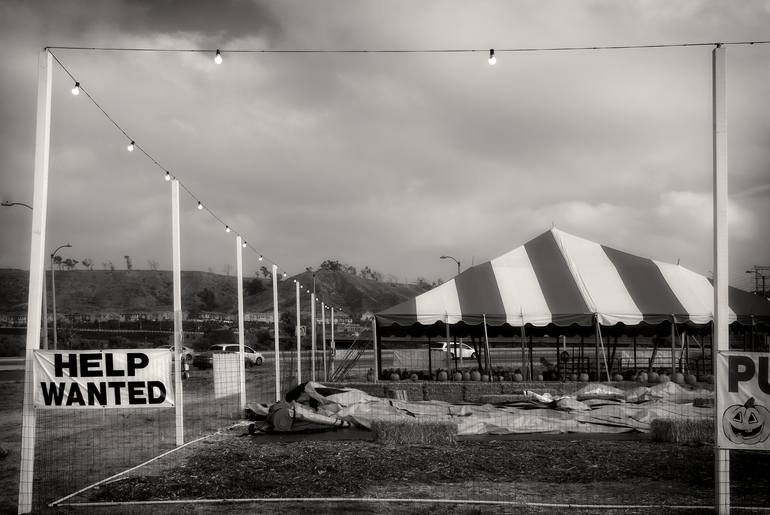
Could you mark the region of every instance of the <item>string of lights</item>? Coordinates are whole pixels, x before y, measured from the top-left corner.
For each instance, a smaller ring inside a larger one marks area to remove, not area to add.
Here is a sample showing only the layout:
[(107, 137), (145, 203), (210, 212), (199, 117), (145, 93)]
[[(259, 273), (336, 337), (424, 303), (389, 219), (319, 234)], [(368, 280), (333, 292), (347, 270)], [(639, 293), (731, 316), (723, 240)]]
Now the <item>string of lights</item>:
[[(56, 62), (74, 83), (71, 93), (76, 96), (82, 92), (99, 110), (123, 135), (129, 142), (126, 149), (129, 153), (137, 149), (165, 174), (163, 178), (167, 181), (173, 179), (177, 180), (182, 188), (197, 204), (197, 210), (205, 210), (218, 222), (224, 227), (227, 233), (233, 232), (229, 224), (227, 223), (211, 209), (203, 203), (201, 199), (180, 179), (164, 166), (144, 148), (136, 142), (118, 122), (111, 116), (76, 78), (72, 73), (50, 49), (54, 47), (48, 47), (48, 51)], [(259, 263), (265, 261), (276, 266), (282, 273), (282, 278), (287, 278), (288, 272), (275, 261), (267, 257), (244, 239), (241, 248), (247, 248), (257, 255)], [(324, 310), (331, 310), (332, 306), (316, 296), (316, 302), (323, 302)], [(214, 62), (221, 65), (222, 59), (218, 51)], [(235, 231), (236, 235), (243, 238), (243, 234)], [(342, 308), (338, 307), (338, 312), (343, 313)], [(310, 290), (305, 291), (309, 294)], [(294, 282), (298, 282), (295, 278)]]
[[(716, 46), (760, 45), (770, 44), (770, 40), (756, 40), (754, 41), (708, 42), (696, 42), (653, 44), (541, 47), (481, 48), (406, 49), (213, 49), (189, 48), (120, 47), (50, 46), (45, 48), (61, 68), (74, 83), (71, 93), (77, 96), (82, 92), (117, 129), (121, 132), (128, 142), (126, 149), (131, 152), (137, 149), (165, 174), (165, 181), (177, 180), (185, 192), (196, 201), (198, 210), (205, 210), (218, 222), (222, 225), (227, 233), (232, 233), (231, 227), (211, 209), (180, 179), (162, 164), (130, 136), (127, 132), (96, 100), (55, 54), (53, 50), (125, 52), (190, 53), (214, 53), (213, 61), (219, 66), (224, 62), (223, 53), (238, 54), (431, 54), (488, 53), (488, 65), (496, 65), (498, 54), (505, 53), (586, 51), (677, 48)], [(287, 278), (287, 272), (275, 261), (266, 257), (244, 239), (242, 246), (249, 249), (257, 255), (260, 262), (267, 261), (283, 271), (282, 277)], [(244, 236), (236, 231), (237, 236)], [(324, 303), (325, 308), (330, 308)]]

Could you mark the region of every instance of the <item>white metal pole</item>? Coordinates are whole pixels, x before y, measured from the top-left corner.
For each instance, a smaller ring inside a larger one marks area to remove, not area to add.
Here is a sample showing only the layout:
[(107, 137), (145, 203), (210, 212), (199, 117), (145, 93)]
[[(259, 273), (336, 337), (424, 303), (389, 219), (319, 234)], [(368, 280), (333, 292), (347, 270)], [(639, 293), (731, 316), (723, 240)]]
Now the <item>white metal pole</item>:
[(296, 280), (296, 330), (295, 328), (296, 336), (297, 358), (297, 384), (301, 384), (301, 340), (300, 325), (301, 327), (300, 318), (300, 283)]
[(326, 342), (326, 337), (325, 324), (326, 326), (325, 317), (325, 313), (326, 307), (324, 303), (325, 302), (321, 302), (321, 319), (322, 341), (322, 345), (323, 361), (324, 381), (328, 381), (327, 355)]
[(485, 341), (485, 354), (486, 356), (485, 363), (487, 370), (487, 374), (491, 377), (492, 360), (491, 360), (489, 343), (487, 325), (486, 315), (484, 313), (483, 316), (484, 333)]
[(274, 359), (275, 363), (275, 388), (276, 402), (281, 400), (280, 367), (280, 342), (279, 323), (278, 300), (277, 267), (274, 263), (272, 267), (273, 295), (274, 311), (274, 349), (275, 355)]
[[(713, 338), (712, 345), (716, 344), (718, 353), (729, 350), (728, 313), (728, 165), (727, 150), (726, 89), (726, 49), (718, 44), (712, 54), (713, 108), (713, 166), (714, 264), (714, 293)], [(719, 402), (716, 398), (714, 423), (716, 450), (715, 479), (716, 505), (718, 514), (727, 514), (730, 510), (730, 494), (729, 489), (730, 471), (729, 450), (720, 448), (718, 444), (721, 421), (718, 410)], [(728, 380), (717, 375), (718, 367), (713, 367), (715, 376), (715, 397), (720, 394), (720, 382)]]
[(376, 318), (373, 318), (372, 321), (373, 346), (374, 354), (374, 381), (375, 385), (378, 382), (380, 374), (380, 365), (378, 361), (378, 346), (377, 335)]
[(447, 376), (451, 381), (450, 373), (451, 375), (450, 356), (450, 351), (451, 347), (450, 334), (449, 319), (448, 314), (445, 315), (446, 335), (446, 368)]
[(334, 307), (332, 307), (331, 310), (330, 328), (331, 332), (331, 338), (330, 342), (331, 352), (331, 371), (333, 377), (335, 372), (336, 348), (334, 328)]
[(42, 287), (45, 262), (45, 239), (47, 212), (48, 178), (50, 146), (51, 96), (52, 72), (52, 56), (46, 49), (39, 54), (38, 63), (38, 79), (33, 192), (33, 208), (31, 233), (26, 346), (25, 367), (25, 382), (22, 415), (22, 433), (18, 509), (18, 513), (29, 513), (32, 509), (32, 503), (36, 425), (36, 414), (33, 404), (33, 369), (34, 351), (39, 349), (42, 305)]
[(52, 293), (52, 305), (53, 327), (53, 349), (58, 351), (57, 340), (57, 326), (56, 303), (55, 281), (54, 262), (54, 258), (53, 253), (50, 257), (51, 263), (51, 271)]
[(237, 280), (238, 318), (239, 344), (239, 362), (238, 369), (239, 377), (240, 405), (241, 413), (243, 413), (246, 407), (245, 376), (245, 367), (244, 344), (245, 335), (243, 297), (243, 268), (242, 257), (243, 243), (242, 238), (239, 234), (236, 238), (236, 258)]
[(176, 446), (184, 445), (184, 401), (182, 381), (183, 332), (182, 321), (181, 294), (181, 262), (180, 239), (180, 222), (179, 181), (175, 178), (172, 182), (171, 194), (172, 200), (172, 242), (173, 284), (174, 332), (174, 348), (175, 364), (174, 369), (175, 393)]
[(316, 339), (315, 306), (315, 293), (310, 293), (311, 313), (311, 377), (312, 381), (316, 382), (316, 362), (315, 358), (316, 348)]

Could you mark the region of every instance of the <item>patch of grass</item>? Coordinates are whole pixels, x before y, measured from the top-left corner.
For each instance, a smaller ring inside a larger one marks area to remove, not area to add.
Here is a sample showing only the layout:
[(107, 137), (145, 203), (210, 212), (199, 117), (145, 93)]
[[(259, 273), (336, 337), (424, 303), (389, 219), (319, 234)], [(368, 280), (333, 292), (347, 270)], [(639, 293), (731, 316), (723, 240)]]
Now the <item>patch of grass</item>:
[(677, 443), (713, 443), (714, 437), (714, 424), (713, 420), (686, 420), (654, 419), (651, 424), (651, 437), (653, 441)]
[(374, 442), (385, 444), (447, 445), (456, 443), (457, 431), (457, 424), (449, 421), (435, 421), (413, 420), (407, 419), (394, 421), (374, 421), (371, 428), (374, 435)]

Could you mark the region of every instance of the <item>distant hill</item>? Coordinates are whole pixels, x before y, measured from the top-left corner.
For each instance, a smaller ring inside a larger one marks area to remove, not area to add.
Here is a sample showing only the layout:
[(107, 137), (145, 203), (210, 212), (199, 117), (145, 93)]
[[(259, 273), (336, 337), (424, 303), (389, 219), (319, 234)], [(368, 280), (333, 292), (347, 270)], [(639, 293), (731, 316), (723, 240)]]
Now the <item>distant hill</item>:
[[(169, 311), (173, 310), (173, 285), (171, 271), (129, 270), (67, 270), (55, 272), (57, 311), (61, 313), (138, 312)], [(316, 292), (320, 299), (353, 315), (381, 310), (421, 293), (424, 289), (414, 285), (393, 284), (366, 279), (343, 272), (321, 270), (315, 274)], [(182, 305), (185, 311), (201, 311), (231, 313), (237, 312), (236, 278), (207, 272), (181, 271)], [(28, 281), (28, 271), (13, 269), (0, 269), (0, 312), (19, 313), (26, 312)], [(279, 281), (279, 309), (293, 311), (296, 305), (295, 285), (292, 279), (298, 279), (304, 288), (312, 288), (313, 280), (310, 271)], [(260, 280), (265, 290), (252, 295), (243, 294), (245, 310), (251, 312), (271, 311), (273, 307), (272, 288), (269, 280)], [(303, 289), (301, 300), (302, 311), (308, 306), (309, 297)], [(49, 307), (51, 286), (49, 280), (47, 285)], [(252, 276), (243, 281), (253, 281)]]

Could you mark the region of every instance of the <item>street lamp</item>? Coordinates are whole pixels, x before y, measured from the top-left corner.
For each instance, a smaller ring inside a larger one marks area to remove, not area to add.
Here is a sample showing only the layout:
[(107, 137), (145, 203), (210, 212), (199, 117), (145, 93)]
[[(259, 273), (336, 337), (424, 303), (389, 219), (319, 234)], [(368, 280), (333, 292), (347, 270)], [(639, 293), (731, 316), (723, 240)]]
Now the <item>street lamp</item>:
[[(41, 347), (44, 349), (48, 349), (48, 333), (47, 310), (46, 276), (44, 272), (43, 276), (42, 293), (42, 318), (43, 328), (41, 338)], [(22, 202), (17, 202), (3, 201), (0, 206), (7, 207), (16, 206), (16, 205), (25, 207), (31, 210), (33, 210), (32, 206)]]
[(63, 248), (69, 248), (72, 246), (68, 243), (56, 248), (51, 254), (51, 265), (52, 287), (52, 302), (53, 324), (53, 342), (54, 350), (57, 350), (57, 320), (56, 313), (55, 290), (54, 262), (54, 258), (58, 251)]
[(456, 262), (458, 270), (458, 276), (460, 273), (460, 269), (461, 265), (460, 261), (453, 257), (448, 255), (443, 255), (439, 257), (441, 258), (439, 259), (450, 259)]

